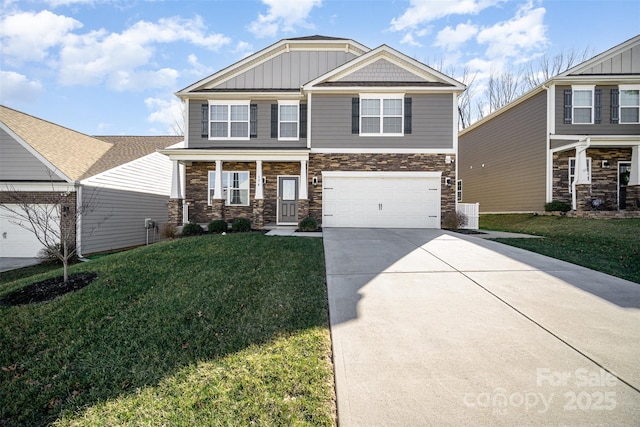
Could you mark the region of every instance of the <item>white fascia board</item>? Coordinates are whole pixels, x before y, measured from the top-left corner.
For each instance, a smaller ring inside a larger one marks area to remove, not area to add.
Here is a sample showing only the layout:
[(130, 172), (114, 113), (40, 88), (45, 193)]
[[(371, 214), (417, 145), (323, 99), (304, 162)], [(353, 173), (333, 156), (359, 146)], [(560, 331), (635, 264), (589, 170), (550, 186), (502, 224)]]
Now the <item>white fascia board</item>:
[(217, 161), (215, 160), (228, 161), (251, 162), (259, 160), (264, 161), (281, 161), (283, 162), (309, 160), (309, 149), (299, 150), (227, 150), (203, 149), (184, 149), (182, 150), (159, 150), (159, 153), (166, 155), (172, 160), (183, 161)]
[(605, 84), (609, 85), (624, 84), (636, 84), (640, 82), (640, 78), (636, 75), (571, 75), (569, 76), (557, 77), (553, 79), (553, 83), (560, 85), (600, 85)]
[(447, 149), (403, 149), (399, 148), (377, 149), (355, 148), (312, 148), (310, 153), (325, 154), (356, 154), (360, 153), (367, 154), (456, 154), (455, 148)]
[(196, 99), (199, 100), (205, 99), (210, 100), (220, 100), (224, 99), (229, 100), (243, 100), (250, 99), (251, 101), (262, 100), (284, 99), (301, 100), (305, 97), (301, 91), (296, 90), (294, 91), (267, 91), (257, 91), (253, 92), (249, 91), (226, 91), (204, 92), (194, 92), (182, 94), (177, 94), (181, 99), (186, 100)]
[(16, 141), (21, 145), (31, 154), (48, 168), (53, 173), (58, 177), (70, 183), (74, 183), (74, 180), (67, 176), (48, 160), (43, 156), (29, 144), (16, 134), (12, 129), (7, 126), (2, 122), (0, 122), (0, 126), (10, 137)]
[(359, 93), (394, 93), (403, 92), (408, 94), (411, 93), (420, 93), (424, 94), (435, 93), (454, 93), (458, 94), (465, 91), (451, 87), (436, 87), (414, 86), (392, 86), (388, 87), (378, 86), (329, 86), (327, 87), (322, 87), (304, 88), (305, 92), (310, 93), (331, 92), (336, 94), (345, 93), (353, 94), (354, 92)]
[(14, 191), (37, 192), (60, 192), (75, 191), (76, 187), (74, 183), (64, 183), (24, 182), (0, 182), (0, 191)]
[(441, 171), (396, 171), (322, 171), (321, 173), (323, 178), (327, 177), (356, 178), (374, 178), (379, 177), (402, 178), (439, 178), (443, 175)]

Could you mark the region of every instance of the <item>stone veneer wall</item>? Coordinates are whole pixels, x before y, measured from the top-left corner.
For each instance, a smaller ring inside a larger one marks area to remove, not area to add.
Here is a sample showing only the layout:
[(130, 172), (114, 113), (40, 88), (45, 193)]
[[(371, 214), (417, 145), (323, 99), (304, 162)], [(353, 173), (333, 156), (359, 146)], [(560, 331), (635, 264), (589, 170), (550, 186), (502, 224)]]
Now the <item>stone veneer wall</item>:
[[(214, 219), (222, 218), (230, 222), (235, 218), (242, 217), (250, 219), (254, 228), (261, 228), (266, 223), (275, 223), (277, 219), (277, 176), (282, 175), (300, 175), (300, 162), (262, 162), (263, 175), (266, 179), (263, 189), (264, 202), (255, 204), (255, 192), (256, 162), (223, 162), (223, 171), (250, 171), (250, 206), (209, 206), (207, 202), (208, 198), (208, 173), (215, 170), (215, 162), (194, 162), (186, 168), (186, 191), (185, 200), (189, 205), (189, 221), (194, 221), (200, 223), (206, 223)], [(257, 218), (260, 212), (264, 212), (261, 220)]]
[[(455, 212), (456, 185), (455, 162), (445, 163), (446, 155), (455, 160), (455, 155), (435, 154), (381, 154), (377, 153), (355, 154), (326, 154), (312, 153), (310, 155), (308, 176), (310, 183), (314, 175), (318, 178), (319, 184), (315, 187), (309, 186), (309, 215), (321, 223), (322, 219), (322, 171), (399, 171), (442, 172), (441, 183), (441, 218), (444, 218), (445, 212)], [(447, 177), (451, 179), (452, 185), (448, 188), (444, 182)]]
[[(623, 161), (630, 161), (632, 149), (628, 148), (589, 148), (587, 151), (587, 157), (592, 159), (591, 163), (592, 167), (591, 175), (592, 181), (589, 194), (583, 194), (583, 196), (605, 200), (613, 206), (617, 204), (618, 178), (618, 162)], [(575, 149), (563, 152), (553, 154), (553, 200), (571, 203), (571, 196), (569, 193), (569, 159), (575, 156)], [(602, 160), (609, 160), (610, 168), (602, 168)]]
[[(20, 202), (26, 202), (32, 204), (58, 204), (61, 200), (61, 192), (24, 192), (20, 191), (19, 194)], [(75, 215), (71, 215), (63, 216), (60, 224), (64, 234), (66, 230), (70, 230), (70, 239), (75, 245), (76, 241), (76, 220)], [(65, 206), (68, 206), (70, 212), (76, 212), (76, 192), (70, 192), (68, 196), (65, 199)], [(15, 204), (14, 192), (4, 192), (0, 191), (0, 203), (9, 204)]]

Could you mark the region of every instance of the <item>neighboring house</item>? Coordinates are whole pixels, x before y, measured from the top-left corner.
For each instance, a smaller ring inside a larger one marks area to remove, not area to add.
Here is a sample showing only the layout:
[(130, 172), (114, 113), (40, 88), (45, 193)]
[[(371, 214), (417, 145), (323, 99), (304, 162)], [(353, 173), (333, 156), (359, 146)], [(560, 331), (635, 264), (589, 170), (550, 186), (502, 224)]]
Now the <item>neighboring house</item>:
[[(185, 175), (175, 173), (170, 205), (170, 220), (178, 224), (244, 217), (250, 219), (254, 228), (276, 225), (296, 225), (305, 217), (313, 217), (326, 227), (407, 227), (440, 228), (442, 212), (454, 212), (456, 203), (455, 194), (457, 139), (457, 97), (466, 87), (461, 83), (385, 45), (372, 50), (350, 39), (317, 36), (282, 40), (177, 92), (187, 111), (185, 149), (160, 150), (175, 163), (185, 165)], [(183, 179), (185, 192), (181, 193)]]
[[(92, 137), (0, 105), (0, 202), (9, 203), (7, 191), (21, 191), (35, 204), (49, 204), (60, 199), (60, 194), (68, 192), (68, 209), (89, 204), (94, 208), (80, 217), (75, 232), (75, 239), (81, 255), (146, 244), (145, 218), (150, 218), (160, 224), (167, 222), (167, 206), (171, 183), (172, 163), (155, 150), (180, 145), (183, 137)], [(14, 224), (6, 210), (0, 208), (0, 257), (35, 257), (42, 246), (32, 233)]]
[(640, 35), (617, 46), (552, 78), (501, 109), (460, 132), (459, 137), (459, 181), (460, 200), (469, 203), (480, 202), (480, 212), (542, 212), (547, 202), (558, 201), (569, 203), (577, 216), (601, 215), (593, 211), (627, 211), (614, 215), (623, 216), (636, 216), (640, 210), (640, 124), (639, 120), (640, 100)]

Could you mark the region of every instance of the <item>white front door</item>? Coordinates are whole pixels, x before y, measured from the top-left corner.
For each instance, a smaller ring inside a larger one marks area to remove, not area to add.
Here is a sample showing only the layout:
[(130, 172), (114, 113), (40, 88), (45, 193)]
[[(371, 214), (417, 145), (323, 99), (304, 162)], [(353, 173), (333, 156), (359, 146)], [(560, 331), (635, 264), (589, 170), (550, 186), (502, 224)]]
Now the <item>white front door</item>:
[(429, 172), (331, 172), (323, 174), (323, 226), (330, 227), (406, 228), (440, 228), (441, 190), (439, 173)]

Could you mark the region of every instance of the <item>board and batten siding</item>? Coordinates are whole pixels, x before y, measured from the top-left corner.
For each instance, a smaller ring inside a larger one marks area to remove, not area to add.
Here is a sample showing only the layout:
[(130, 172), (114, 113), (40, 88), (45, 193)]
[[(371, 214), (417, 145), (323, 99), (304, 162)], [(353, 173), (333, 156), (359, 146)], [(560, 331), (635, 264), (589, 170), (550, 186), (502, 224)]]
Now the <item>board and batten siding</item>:
[(52, 174), (50, 170), (39, 160), (18, 142), (7, 133), (4, 129), (0, 129), (0, 181), (60, 181), (59, 177)]
[(280, 141), (276, 138), (271, 138), (271, 104), (277, 104), (277, 100), (269, 101), (262, 101), (250, 102), (257, 105), (257, 128), (258, 126), (257, 138), (251, 138), (248, 140), (209, 140), (208, 137), (202, 137), (202, 105), (208, 105), (208, 101), (204, 99), (202, 100), (189, 100), (189, 148), (303, 148), (307, 146), (306, 138), (302, 138), (297, 141)]
[(543, 210), (546, 198), (546, 92), (542, 92), (459, 137), (458, 154), (459, 167), (458, 176), (463, 182), (463, 203), (480, 203), (480, 212), (534, 212)]
[(627, 124), (611, 123), (611, 89), (618, 89), (618, 86), (604, 86), (596, 85), (596, 89), (601, 89), (601, 104), (602, 112), (601, 123), (597, 124), (564, 124), (564, 89), (571, 89), (571, 86), (556, 86), (555, 95), (555, 119), (556, 135), (636, 135), (640, 134), (640, 124)]
[(331, 70), (355, 58), (354, 54), (343, 50), (325, 51), (296, 51), (284, 52), (262, 63), (257, 65), (238, 75), (213, 87), (220, 89), (299, 89), (302, 85)]
[(352, 134), (352, 98), (359, 95), (331, 95), (319, 94), (313, 96), (311, 115), (312, 149), (339, 149), (343, 148), (370, 149), (436, 149), (449, 150), (453, 149), (453, 128), (454, 124), (453, 109), (453, 96), (449, 94), (407, 94), (406, 97), (412, 97), (412, 133), (399, 137), (371, 136), (361, 136), (357, 134)]
[[(168, 196), (88, 186), (82, 189), (82, 204), (92, 204), (94, 209), (82, 216), (81, 229), (81, 250), (83, 255), (142, 245), (146, 244), (145, 218), (151, 218), (160, 226), (168, 221)], [(152, 239), (153, 230), (149, 230), (149, 235)], [(156, 230), (156, 240), (159, 234)]]

